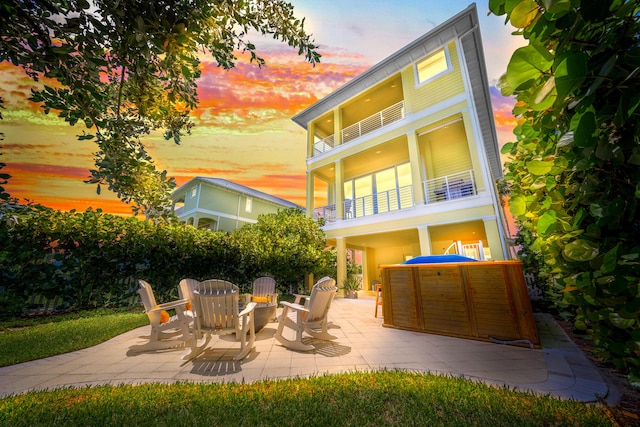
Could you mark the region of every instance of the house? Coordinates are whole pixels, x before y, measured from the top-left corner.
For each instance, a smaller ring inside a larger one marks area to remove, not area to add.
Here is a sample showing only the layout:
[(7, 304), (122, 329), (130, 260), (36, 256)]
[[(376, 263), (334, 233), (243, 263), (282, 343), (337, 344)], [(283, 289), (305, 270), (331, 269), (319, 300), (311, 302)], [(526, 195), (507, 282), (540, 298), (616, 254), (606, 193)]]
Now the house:
[(380, 280), (378, 265), (401, 263), (416, 256), (456, 253), (487, 260), (502, 260), (508, 257), (503, 216), (495, 181), (503, 176), (476, 7), (472, 5), (296, 115), (291, 119), (307, 130), (307, 215), (323, 219), (328, 245), (336, 248), (338, 255), (338, 284), (346, 277), (346, 259), (362, 258), (364, 289), (370, 289), (373, 281)]
[(198, 228), (205, 228), (215, 231), (231, 232), (245, 224), (257, 222), (258, 216), (262, 214), (275, 213), (280, 209), (301, 207), (291, 202), (227, 180), (218, 178), (195, 177), (177, 189), (173, 191), (171, 197), (176, 215), (181, 222), (185, 222)]

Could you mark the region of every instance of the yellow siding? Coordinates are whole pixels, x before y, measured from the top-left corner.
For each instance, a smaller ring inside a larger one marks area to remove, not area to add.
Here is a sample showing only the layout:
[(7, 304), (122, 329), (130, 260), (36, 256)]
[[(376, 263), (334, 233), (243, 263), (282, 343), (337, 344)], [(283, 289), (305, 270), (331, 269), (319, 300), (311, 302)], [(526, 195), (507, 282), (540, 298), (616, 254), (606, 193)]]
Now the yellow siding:
[(435, 178), (473, 169), (472, 163), (469, 151), (469, 145), (463, 123), (459, 121), (423, 135), (419, 137), (422, 157), (427, 165), (428, 178)]
[(407, 104), (411, 107), (410, 112), (416, 112), (428, 108), (459, 94), (464, 93), (464, 85), (461, 72), (457, 50), (454, 42), (450, 42), (447, 47), (449, 51), (449, 56), (453, 69), (439, 77), (420, 86), (416, 87), (415, 73), (414, 66), (408, 67), (403, 73), (403, 82), (409, 81), (413, 83), (406, 86), (405, 90), (406, 96), (408, 100)]

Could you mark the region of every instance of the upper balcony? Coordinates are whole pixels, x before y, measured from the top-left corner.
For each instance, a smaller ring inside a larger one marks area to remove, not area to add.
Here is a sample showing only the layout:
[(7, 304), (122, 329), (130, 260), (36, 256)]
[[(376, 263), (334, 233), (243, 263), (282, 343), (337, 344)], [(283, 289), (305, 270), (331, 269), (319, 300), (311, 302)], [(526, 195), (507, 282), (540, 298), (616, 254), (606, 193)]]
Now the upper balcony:
[[(312, 157), (329, 151), (341, 145), (354, 141), (360, 137), (389, 125), (405, 117), (405, 107), (401, 76), (397, 75), (344, 104), (337, 109), (327, 112), (313, 122), (314, 141)], [(338, 124), (334, 119), (339, 115)]]

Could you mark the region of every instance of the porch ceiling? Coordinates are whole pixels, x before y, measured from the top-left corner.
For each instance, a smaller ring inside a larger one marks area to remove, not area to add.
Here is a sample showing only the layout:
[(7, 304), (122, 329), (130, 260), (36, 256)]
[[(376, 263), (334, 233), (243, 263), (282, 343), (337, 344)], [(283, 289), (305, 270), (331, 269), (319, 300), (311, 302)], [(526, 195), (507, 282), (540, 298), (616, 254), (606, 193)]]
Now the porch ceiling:
[[(371, 248), (394, 247), (406, 246), (418, 243), (419, 239), (417, 229), (407, 229), (405, 230), (398, 230), (390, 232), (362, 235), (350, 236), (346, 237), (347, 246), (352, 247)], [(330, 246), (336, 246), (336, 239), (327, 239), (327, 244)]]

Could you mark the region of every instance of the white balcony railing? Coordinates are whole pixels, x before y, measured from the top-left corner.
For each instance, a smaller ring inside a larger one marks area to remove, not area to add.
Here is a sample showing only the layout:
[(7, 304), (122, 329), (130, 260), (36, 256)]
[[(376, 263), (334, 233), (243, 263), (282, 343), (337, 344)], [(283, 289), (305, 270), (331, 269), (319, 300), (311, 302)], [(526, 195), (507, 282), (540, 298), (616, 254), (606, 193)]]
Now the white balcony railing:
[(424, 181), (425, 200), (429, 203), (433, 203), (441, 201), (450, 200), (477, 195), (477, 190), (473, 174), (473, 170), (469, 170), (433, 179)]
[(347, 127), (342, 130), (342, 142), (346, 143), (355, 139), (363, 135), (388, 125), (403, 118), (404, 118), (404, 101), (401, 101), (361, 121)]
[(314, 143), (314, 155), (317, 155), (328, 151), (334, 148), (334, 136), (333, 134), (323, 139), (319, 140)]
[(335, 204), (331, 204), (333, 205), (329, 205), (316, 208), (313, 209), (312, 218), (315, 220), (322, 218), (324, 218), (326, 222), (336, 222), (336, 208)]
[[(384, 213), (392, 211), (410, 208), (414, 206), (412, 186), (405, 186), (399, 188), (377, 193), (354, 199), (346, 199), (344, 202), (344, 220), (349, 219)], [(337, 218), (336, 215), (335, 204), (314, 208), (312, 216), (314, 219), (323, 218), (328, 222), (335, 222)]]

